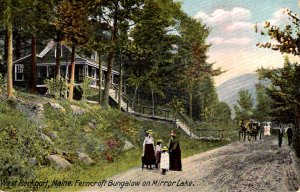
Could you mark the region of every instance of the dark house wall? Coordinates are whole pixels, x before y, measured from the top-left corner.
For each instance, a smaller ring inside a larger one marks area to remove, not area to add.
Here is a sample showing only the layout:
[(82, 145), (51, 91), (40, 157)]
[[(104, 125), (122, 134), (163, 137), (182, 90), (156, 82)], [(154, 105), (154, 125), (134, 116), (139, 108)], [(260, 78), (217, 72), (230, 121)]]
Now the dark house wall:
[[(28, 88), (30, 83), (31, 71), (31, 58), (30, 56), (20, 61), (15, 63), (13, 66), (13, 81), (14, 85), (15, 85)], [(22, 81), (16, 81), (15, 78), (15, 68), (16, 64), (23, 64), (24, 66), (24, 80)]]

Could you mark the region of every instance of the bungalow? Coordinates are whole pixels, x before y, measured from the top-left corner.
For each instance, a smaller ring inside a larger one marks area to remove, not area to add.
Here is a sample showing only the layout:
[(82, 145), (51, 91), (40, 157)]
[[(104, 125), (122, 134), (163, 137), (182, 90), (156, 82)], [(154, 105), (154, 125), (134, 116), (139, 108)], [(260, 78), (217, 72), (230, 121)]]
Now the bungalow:
[[(40, 90), (45, 90), (46, 86), (45, 83), (45, 79), (55, 78), (56, 64), (56, 42), (52, 41), (43, 49), (41, 53), (37, 54), (36, 59), (36, 70), (37, 78), (36, 87)], [(95, 61), (96, 57), (90, 59), (82, 57), (76, 54), (75, 59), (75, 82), (77, 85), (83, 82), (85, 77), (91, 77), (93, 81), (91, 87), (98, 88), (99, 76), (99, 64)], [(13, 83), (18, 86), (25, 87), (29, 87), (30, 83), (31, 69), (31, 54), (28, 55), (13, 62)], [(65, 45), (61, 45), (61, 63), (60, 61), (61, 67), (61, 76), (66, 79), (70, 79), (71, 63), (71, 49)], [(117, 83), (119, 77), (119, 72), (114, 70), (112, 72), (112, 83)], [(107, 72), (107, 67), (103, 66), (102, 68), (103, 78)]]

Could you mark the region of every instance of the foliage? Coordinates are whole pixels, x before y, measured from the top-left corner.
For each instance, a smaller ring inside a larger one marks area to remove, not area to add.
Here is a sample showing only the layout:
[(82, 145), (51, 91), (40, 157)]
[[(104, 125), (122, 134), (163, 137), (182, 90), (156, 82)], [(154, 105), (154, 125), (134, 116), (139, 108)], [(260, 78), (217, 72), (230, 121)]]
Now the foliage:
[(287, 57), (285, 57), (284, 67), (275, 69), (268, 69), (262, 68), (258, 69), (258, 72), (260, 79), (266, 79), (270, 81), (271, 85), (267, 87), (267, 91), (270, 96), (274, 102), (273, 111), (275, 112), (274, 116), (280, 118), (280, 113), (282, 117), (283, 117), (291, 113), (295, 115), (299, 115), (300, 107), (300, 102), (299, 98), (300, 90), (299, 83), (300, 85), (300, 67), (298, 63), (291, 63)]
[(167, 105), (170, 106), (173, 111), (175, 114), (175, 115), (183, 111), (184, 109), (184, 104), (182, 100), (178, 98), (174, 99)]
[(213, 121), (218, 122), (230, 123), (231, 121), (231, 109), (227, 103), (223, 102), (219, 102), (215, 107), (215, 110), (214, 117), (212, 117)]
[(214, 70), (212, 67), (213, 63), (207, 63), (207, 52), (210, 46), (205, 41), (209, 34), (209, 30), (207, 26), (203, 23), (182, 13), (179, 17), (180, 23), (178, 27), (178, 31), (180, 35), (177, 45), (178, 47), (178, 53), (176, 56), (176, 61), (178, 64), (179, 69), (176, 74), (179, 81), (178, 82), (184, 89), (188, 94), (189, 115), (193, 117), (193, 109), (192, 107), (194, 94), (194, 90), (199, 89), (199, 84), (207, 78), (211, 78), (213, 76), (221, 74), (220, 68)]
[(266, 88), (261, 84), (257, 84), (256, 87), (256, 99), (257, 103), (256, 107), (254, 111), (254, 117), (259, 121), (269, 121), (270, 119), (272, 108), (272, 102), (273, 102), (271, 98), (268, 94)]
[(195, 95), (194, 103), (195, 107), (201, 108), (197, 110), (200, 112), (193, 115), (195, 119), (201, 119), (202, 121), (213, 122), (216, 117), (216, 108), (219, 102), (218, 96), (216, 90), (213, 79), (213, 77), (207, 77), (206, 79), (202, 80), (197, 91)]
[(32, 164), (29, 163), (30, 159), (35, 158), (41, 163), (43, 162), (43, 156), (46, 151), (42, 142), (36, 131), (36, 127), (20, 112), (13, 108), (20, 105), (13, 100), (6, 101), (0, 103), (0, 134), (1, 144), (0, 151), (1, 155), (0, 164), (0, 175), (2, 179), (13, 178), (18, 179), (32, 177), (33, 175)]
[[(258, 48), (268, 48), (276, 51), (280, 51), (282, 53), (286, 53), (300, 56), (299, 48), (300, 50), (300, 19), (298, 15), (293, 13), (290, 9), (285, 9), (283, 14), (287, 14), (291, 23), (283, 27), (283, 29), (278, 26), (274, 25), (270, 25), (270, 22), (266, 21), (264, 27), (266, 29), (261, 31), (261, 35), (268, 35), (270, 39), (274, 40), (277, 42), (275, 43), (268, 42), (266, 43), (257, 43)], [(255, 31), (258, 32), (258, 28), (256, 24), (255, 29)]]
[(252, 116), (253, 118), (253, 100), (251, 95), (248, 90), (247, 90), (241, 89), (243, 90), (240, 90), (238, 94), (239, 94), (239, 98), (237, 101), (238, 105), (236, 105), (234, 106), (235, 114), (235, 119), (239, 121), (242, 120), (247, 121), (245, 120), (249, 120)]
[(90, 87), (93, 80), (91, 80), (93, 79), (89, 77), (85, 77), (83, 81), (80, 85), (80, 88), (82, 92), (82, 99), (85, 100), (87, 99), (85, 98), (92, 96), (92, 88)]
[(169, 33), (175, 25), (174, 13), (178, 6), (174, 3), (170, 1), (163, 1), (146, 1), (144, 6), (137, 17), (134, 18), (135, 26), (130, 32), (128, 36), (132, 38), (124, 49), (125, 54), (129, 61), (125, 67), (129, 77), (128, 81), (135, 89), (135, 94), (134, 98), (136, 98), (136, 93), (137, 89), (142, 87), (145, 92), (153, 92), (158, 93), (161, 97), (163, 93), (162, 89), (168, 82), (166, 75), (168, 67), (172, 64), (172, 52), (174, 49), (171, 44), (175, 42), (175, 35)]
[(46, 78), (45, 83), (48, 89), (48, 93), (53, 96), (57, 99), (60, 98), (61, 94), (66, 92), (67, 90), (67, 84), (65, 79), (63, 78), (58, 79), (56, 78), (50, 78), (52, 79), (47, 79)]
[(0, 74), (0, 93), (3, 88), (4, 88), (5, 84), (5, 79), (1, 73)]

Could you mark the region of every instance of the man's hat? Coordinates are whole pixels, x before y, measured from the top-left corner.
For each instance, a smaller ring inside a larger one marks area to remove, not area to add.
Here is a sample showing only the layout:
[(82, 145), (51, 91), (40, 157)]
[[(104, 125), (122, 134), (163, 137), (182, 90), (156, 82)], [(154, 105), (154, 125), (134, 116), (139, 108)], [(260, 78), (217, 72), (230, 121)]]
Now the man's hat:
[(151, 134), (155, 132), (152, 130), (147, 130), (146, 133), (151, 133)]
[(164, 141), (162, 139), (158, 139), (157, 142), (161, 142), (160, 143)]
[(162, 151), (167, 151), (168, 149), (167, 145), (166, 147), (165, 145), (162, 149)]

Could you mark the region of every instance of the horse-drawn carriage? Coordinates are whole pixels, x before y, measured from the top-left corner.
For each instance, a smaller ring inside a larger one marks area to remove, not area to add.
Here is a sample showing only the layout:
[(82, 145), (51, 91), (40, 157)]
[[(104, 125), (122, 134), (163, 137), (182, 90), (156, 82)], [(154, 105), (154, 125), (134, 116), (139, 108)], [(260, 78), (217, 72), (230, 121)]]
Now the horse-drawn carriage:
[(257, 140), (257, 136), (259, 135), (261, 140), (261, 128), (260, 123), (256, 122), (255, 122), (251, 119), (245, 126), (243, 122), (241, 124), (241, 128), (239, 132), (239, 140), (242, 141), (246, 141), (244, 140), (248, 139), (248, 141), (253, 142)]

